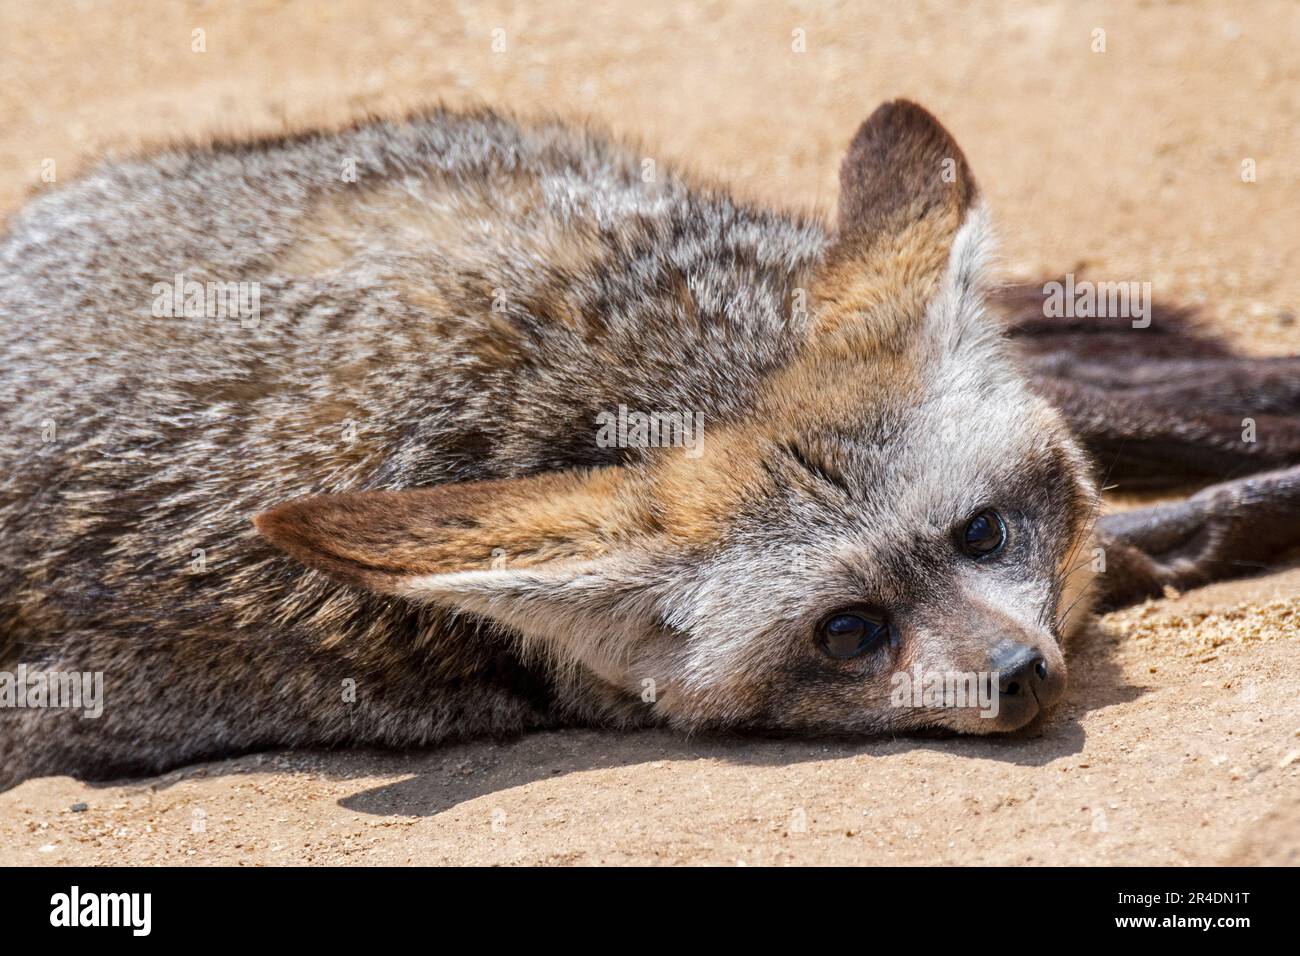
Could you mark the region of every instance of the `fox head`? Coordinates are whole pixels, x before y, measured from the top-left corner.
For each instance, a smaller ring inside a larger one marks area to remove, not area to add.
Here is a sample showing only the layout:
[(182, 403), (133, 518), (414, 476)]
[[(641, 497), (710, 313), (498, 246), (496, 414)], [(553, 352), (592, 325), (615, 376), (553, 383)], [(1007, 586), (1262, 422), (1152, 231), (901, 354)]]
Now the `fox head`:
[(1059, 698), (1066, 683), (1058, 621), (1071, 596), (1094, 497), (1087, 463), (1055, 412), (1028, 390), (982, 297), (988, 238), (978, 192), (962, 153), (942, 126), (922, 108), (899, 100), (880, 107), (859, 129), (843, 162), (835, 237), (809, 284), (801, 347), (793, 360), (765, 380), (750, 415), (709, 430), (701, 450), (654, 449), (627, 465), (413, 489), (332, 495), (294, 501), (256, 517), (258, 531), (300, 562), (349, 584), (486, 618), (560, 673), (577, 667), (642, 700), (667, 722), (681, 727), (863, 733), (939, 728), (974, 733), (1012, 730), (1029, 722)]

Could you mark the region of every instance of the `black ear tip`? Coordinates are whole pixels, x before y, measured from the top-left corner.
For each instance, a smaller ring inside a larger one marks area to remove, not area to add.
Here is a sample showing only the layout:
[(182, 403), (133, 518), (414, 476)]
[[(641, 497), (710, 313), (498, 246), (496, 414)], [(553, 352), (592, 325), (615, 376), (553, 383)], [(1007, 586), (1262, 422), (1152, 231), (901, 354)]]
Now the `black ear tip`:
[(879, 131), (888, 131), (889, 140), (898, 140), (908, 136), (927, 135), (932, 136), (936, 133), (946, 139), (950, 136), (939, 120), (930, 112), (916, 102), (903, 98), (898, 98), (881, 104), (864, 122), (863, 129), (872, 131), (879, 135)]
[(887, 115), (914, 115), (933, 118), (931, 113), (919, 104), (912, 100), (900, 97), (884, 102), (877, 108), (876, 113), (883, 113)]
[(250, 520), (257, 533), (281, 550), (288, 550), (290, 544), (301, 536), (295, 532), (302, 526), (303, 508), (299, 502), (288, 502), (257, 514)]
[(270, 510), (261, 512), (252, 517), (251, 522), (258, 534), (275, 544), (280, 535), (282, 521), (281, 508), (275, 508)]

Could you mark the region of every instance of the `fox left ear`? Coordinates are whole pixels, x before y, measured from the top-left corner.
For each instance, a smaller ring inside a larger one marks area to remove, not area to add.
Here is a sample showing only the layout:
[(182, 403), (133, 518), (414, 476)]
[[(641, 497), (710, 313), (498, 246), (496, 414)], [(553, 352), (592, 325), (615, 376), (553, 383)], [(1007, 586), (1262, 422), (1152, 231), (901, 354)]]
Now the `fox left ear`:
[(974, 205), (979, 192), (964, 154), (951, 135), (933, 115), (915, 103), (902, 99), (880, 105), (857, 130), (841, 166), (837, 225), (838, 241), (864, 250), (874, 242), (914, 231), (918, 223), (926, 222), (944, 247), (949, 246), (967, 211)]
[(326, 495), (294, 501), (255, 516), (254, 524), (263, 537), (302, 563), (339, 581), (382, 593), (435, 603), (491, 618), (542, 644), (550, 655), (580, 660), (599, 674), (613, 676), (629, 642), (650, 634), (657, 615), (647, 607), (655, 536), (638, 478), (620, 466), (515, 479), (457, 483), (402, 491), (376, 491)]
[(863, 123), (852, 140), (841, 167), (836, 237), (816, 278), (815, 296), (819, 304), (816, 331), (820, 334), (845, 329), (863, 330), (863, 341), (886, 347), (915, 332), (948, 270), (959, 232), (967, 221), (979, 217), (978, 190), (965, 157), (950, 134), (931, 114), (911, 101), (899, 100), (882, 105)]

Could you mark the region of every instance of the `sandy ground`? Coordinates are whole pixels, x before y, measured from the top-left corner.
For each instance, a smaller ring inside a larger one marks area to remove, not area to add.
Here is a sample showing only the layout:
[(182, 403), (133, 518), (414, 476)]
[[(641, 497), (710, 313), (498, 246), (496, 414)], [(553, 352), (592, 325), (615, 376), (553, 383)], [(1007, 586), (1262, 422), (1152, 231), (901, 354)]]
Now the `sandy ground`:
[[(963, 145), (1001, 224), (1008, 276), (1074, 272), (1152, 282), (1158, 296), (1211, 303), (1218, 327), (1256, 354), (1300, 352), (1300, 58), (1300, 6), (1278, 3), (779, 4), (507, 3), (67, 3), (0, 3), (0, 216), (39, 189), (50, 159), (61, 182), (99, 156), (154, 141), (295, 127), (432, 102), (484, 102), (595, 119), (647, 142), (647, 153), (731, 183), (741, 194), (792, 207), (831, 207), (840, 152), (857, 123), (884, 97), (911, 95), (937, 112)], [(1072, 650), (1068, 701), (1035, 736), (1008, 740), (780, 741), (560, 732), (411, 753), (275, 753), (193, 767), (152, 779), (92, 787), (66, 778), (32, 780), (0, 796), (0, 863), (1036, 863), (1300, 863), (1300, 567), (1252, 580), (1221, 584), (1103, 618)], [(1254, 160), (1256, 182), (1242, 182), (1242, 161)], [(1105, 30), (1106, 51), (1093, 53), (1096, 28)]]

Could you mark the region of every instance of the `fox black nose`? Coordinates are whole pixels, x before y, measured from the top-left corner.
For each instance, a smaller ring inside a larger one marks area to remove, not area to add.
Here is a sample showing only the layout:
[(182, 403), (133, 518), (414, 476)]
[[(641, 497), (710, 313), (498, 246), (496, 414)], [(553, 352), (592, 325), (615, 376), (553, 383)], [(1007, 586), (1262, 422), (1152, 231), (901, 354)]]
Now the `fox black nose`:
[(1037, 697), (1039, 689), (1048, 678), (1048, 667), (1042, 655), (1033, 648), (1008, 641), (995, 648), (991, 656), (990, 667), (999, 673), (999, 693), (1006, 696), (1024, 695)]

